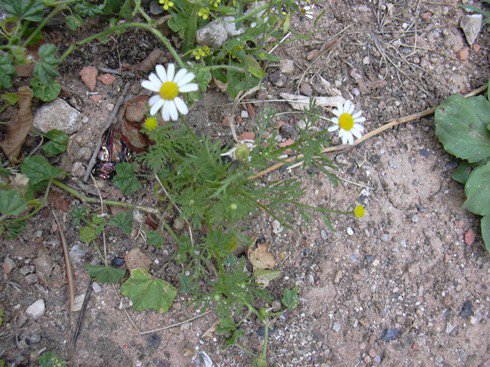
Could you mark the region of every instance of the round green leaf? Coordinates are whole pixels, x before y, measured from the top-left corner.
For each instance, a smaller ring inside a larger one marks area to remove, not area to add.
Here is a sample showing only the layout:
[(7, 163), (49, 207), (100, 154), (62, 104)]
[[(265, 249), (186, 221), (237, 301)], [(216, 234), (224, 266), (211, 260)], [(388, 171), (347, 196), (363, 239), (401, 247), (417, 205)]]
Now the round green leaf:
[(24, 199), (22, 199), (18, 191), (12, 190), (0, 190), (0, 214), (5, 215), (18, 215), (27, 210), (27, 205)]
[(121, 286), (121, 293), (131, 299), (133, 303), (133, 308), (137, 311), (142, 311), (148, 309), (153, 309), (162, 312), (166, 312), (172, 304), (176, 296), (177, 292), (175, 288), (169, 283), (163, 280), (154, 278), (144, 269), (135, 269), (131, 271), (131, 277)]
[(449, 97), (435, 112), (436, 134), (446, 151), (459, 158), (467, 160), (471, 163), (477, 162), (490, 157), (490, 134), (486, 127), (490, 122), (490, 102), (483, 96), (465, 98), (458, 94)]
[(483, 216), (490, 215), (490, 161), (483, 166), (478, 168), (473, 171), (465, 185), (465, 192), (467, 199), (464, 204), (465, 208), (474, 213)]
[(481, 223), (481, 229), (482, 235), (487, 252), (490, 254), (490, 215), (487, 215), (482, 218)]

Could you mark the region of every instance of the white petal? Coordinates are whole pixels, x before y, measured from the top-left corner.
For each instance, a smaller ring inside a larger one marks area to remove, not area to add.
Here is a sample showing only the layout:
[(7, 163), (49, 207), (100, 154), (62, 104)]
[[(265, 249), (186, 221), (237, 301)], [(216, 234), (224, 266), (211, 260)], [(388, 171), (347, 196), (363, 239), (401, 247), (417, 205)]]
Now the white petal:
[(339, 118), (337, 117), (333, 118), (330, 120), (330, 121), (336, 124), (340, 123), (339, 122)]
[(359, 123), (365, 122), (366, 120), (366, 118), (361, 116), (362, 117), (354, 118), (354, 122)]
[(168, 66), (167, 71), (167, 81), (173, 81), (175, 73), (175, 65), (172, 63), (171, 62)]
[(149, 77), (150, 81), (156, 85), (162, 86), (160, 85), (162, 85), (162, 81), (158, 78), (158, 76), (153, 73), (150, 73)]
[(174, 100), (176, 106), (178, 110), (182, 115), (186, 115), (188, 113), (188, 109), (184, 101), (179, 97), (175, 97)]
[(170, 114), (169, 109), (170, 101), (164, 101), (164, 104), (162, 110), (162, 117), (164, 121), (170, 121)]
[(356, 112), (352, 115), (354, 119), (360, 117), (361, 117), (362, 113), (362, 110)]
[(150, 111), (150, 115), (155, 115), (158, 111), (164, 104), (164, 100), (163, 99), (159, 99), (151, 108)]
[(183, 69), (180, 69), (176, 74), (174, 78), (174, 82), (178, 84), (179, 85), (178, 81), (179, 82), (187, 73), (187, 71), (184, 67)]
[(155, 95), (151, 97), (150, 98), (148, 102), (150, 106), (153, 106), (157, 101), (161, 99), (162, 98), (158, 95)]
[(350, 100), (346, 100), (345, 104), (344, 105), (344, 112), (350, 113), (350, 110), (352, 106), (352, 102)]
[(171, 101), (169, 101), (169, 108), (170, 116), (173, 121), (177, 121), (178, 117), (178, 112), (175, 104), (173, 100)]
[(342, 140), (342, 144), (344, 144), (344, 146), (347, 142), (347, 139), (346, 135), (342, 132), (342, 129), (339, 134), (339, 136), (340, 136)]
[(353, 128), (361, 132), (364, 132), (365, 129), (363, 125), (358, 124), (354, 124), (354, 127)]
[(354, 141), (354, 137), (353, 137), (352, 133), (349, 132), (345, 134), (345, 136), (347, 139), (350, 145), (352, 145)]
[(157, 65), (156, 67), (156, 71), (158, 75), (158, 76), (162, 82), (163, 83), (167, 81), (167, 75), (165, 71), (165, 68), (161, 65)]
[(341, 114), (339, 110), (340, 109), (333, 109), (332, 112), (335, 116), (339, 117)]
[(190, 72), (188, 73), (178, 81), (177, 80), (175, 81), (179, 87), (183, 87), (184, 86), (188, 83), (192, 81), (195, 77), (196, 76), (192, 73)]
[(143, 80), (145, 81), (142, 81), (141, 86), (144, 88), (154, 92), (159, 92), (160, 86), (161, 85), (156, 85), (151, 81), (147, 80)]
[(335, 131), (339, 129), (339, 125), (332, 125), (334, 126), (330, 126), (327, 130), (327, 131), (331, 132)]
[(197, 91), (199, 90), (198, 85), (194, 83), (189, 83), (191, 84), (187, 84), (181, 87), (179, 87), (179, 92), (184, 93), (192, 92)]
[(357, 138), (358, 138), (358, 139), (362, 137), (362, 133), (358, 130), (356, 128), (352, 128), (354, 129), (351, 129), (351, 133)]

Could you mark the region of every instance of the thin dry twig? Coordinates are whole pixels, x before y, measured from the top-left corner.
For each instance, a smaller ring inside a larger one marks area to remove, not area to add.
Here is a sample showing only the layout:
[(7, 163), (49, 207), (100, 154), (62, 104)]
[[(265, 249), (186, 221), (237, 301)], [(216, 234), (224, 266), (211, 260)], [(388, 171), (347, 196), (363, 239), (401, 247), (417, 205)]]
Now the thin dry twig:
[(129, 82), (125, 84), (122, 92), (117, 101), (107, 123), (101, 132), (94, 150), (86, 169), (85, 174), (83, 178), (83, 182), (87, 182), (91, 172), (96, 163), (97, 156), (100, 150), (102, 143), (103, 136), (108, 128), (110, 127), (115, 119), (120, 108), (124, 101), (124, 100), (130, 89), (130, 84)]
[[(352, 24), (344, 28), (340, 31), (331, 37), (329, 41), (325, 42), (323, 46), (320, 48), (322, 49), (320, 53), (308, 66), (301, 76), (300, 80), (297, 84), (297, 92), (299, 95), (299, 89), (306, 75), (313, 65), (322, 57), (328, 52), (331, 51), (334, 46), (341, 41), (341, 40), (344, 36), (344, 32), (352, 26)], [(336, 37), (341, 36), (338, 38)]]
[(143, 335), (148, 334), (156, 332), (165, 330), (176, 327), (203, 317), (211, 312), (211, 310), (205, 312), (204, 313), (193, 317), (186, 320), (169, 325), (159, 328), (151, 330), (141, 332), (138, 334)]
[(231, 112), (230, 121), (230, 126), (232, 134), (234, 140), (238, 143), (239, 141), (236, 130), (236, 126), (234, 121), (235, 119), (235, 114), (237, 106), (242, 103), (242, 100), (246, 97), (252, 94), (258, 90), (261, 86), (261, 84), (258, 84), (258, 85), (245, 92), (241, 91), (242, 92), (239, 92), (234, 101)]
[(84, 300), (81, 308), (76, 327), (75, 332), (73, 336), (72, 341), (73, 346), (75, 346), (81, 331), (82, 324), (86, 310), (91, 294), (93, 281), (91, 279), (86, 290)]
[[(395, 119), (384, 125), (370, 132), (358, 139), (351, 145), (343, 145), (325, 148), (322, 152), (323, 154), (343, 151), (348, 150), (375, 136), (398, 125), (410, 122), (433, 114), (437, 108), (433, 107), (420, 112), (396, 119)], [(249, 180), (254, 180), (262, 177), (280, 168), (288, 163), (297, 162), (305, 156), (299, 153), (299, 155), (291, 157), (281, 162), (279, 162), (261, 171), (254, 175), (248, 177)], [(487, 89), (487, 85), (484, 85), (464, 95), (465, 98), (480, 94)]]
[(72, 269), (70, 261), (69, 256), (66, 239), (60, 222), (54, 210), (52, 210), (52, 214), (57, 224), (59, 230), (64, 256), (66, 271), (68, 284), (69, 294), (69, 305), (70, 315), (72, 311), (73, 313), (75, 295)]
[[(121, 309), (123, 310), (126, 316), (132, 325), (137, 331), (137, 332), (141, 334), (141, 332), (140, 330), (129, 314), (125, 308)], [(119, 293), (116, 289), (115, 285), (113, 283), (113, 289), (118, 299), (119, 303), (121, 303), (121, 296), (120, 298)]]
[[(92, 179), (94, 186), (96, 189), (99, 197), (101, 209), (101, 215), (105, 215), (105, 209), (104, 202), (102, 197), (101, 192), (93, 175), (90, 172), (90, 176)], [(102, 230), (103, 248), (104, 254), (104, 258), (103, 260), (105, 265), (108, 266), (107, 253), (107, 243), (106, 241), (105, 226)]]

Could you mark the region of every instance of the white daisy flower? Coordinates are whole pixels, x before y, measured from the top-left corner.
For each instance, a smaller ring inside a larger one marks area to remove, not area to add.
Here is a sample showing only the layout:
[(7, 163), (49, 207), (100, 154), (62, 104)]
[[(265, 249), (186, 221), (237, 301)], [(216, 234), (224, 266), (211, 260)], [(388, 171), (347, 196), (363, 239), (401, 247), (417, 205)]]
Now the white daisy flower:
[(227, 152), (221, 154), (221, 156), (226, 156), (230, 157), (234, 162), (236, 160), (243, 161), (247, 158), (249, 162), (251, 161), (251, 157), (249, 155), (250, 151), (255, 147), (254, 140), (245, 139), (240, 141), (234, 146), (234, 147)]
[(149, 99), (150, 110), (150, 114), (155, 115), (161, 108), (163, 121), (178, 120), (178, 113), (185, 115), (188, 113), (188, 108), (183, 99), (179, 97), (179, 93), (185, 93), (197, 91), (199, 86), (195, 83), (189, 83), (196, 77), (193, 73), (184, 68), (175, 73), (175, 67), (173, 63), (169, 63), (167, 70), (161, 65), (156, 66), (156, 73), (149, 74), (149, 80), (145, 80), (141, 82), (142, 87), (158, 94), (153, 96)]
[(307, 18), (311, 20), (312, 18), (313, 20), (313, 11), (314, 5), (307, 5), (300, 8), (300, 14)]
[(348, 100), (342, 105), (340, 102), (335, 110), (334, 108), (332, 112), (336, 117), (329, 120), (335, 124), (327, 129), (331, 132), (339, 130), (339, 135), (342, 140), (342, 144), (354, 144), (354, 137), (361, 138), (365, 128), (360, 123), (364, 122), (366, 118), (362, 116), (362, 111), (353, 112), (355, 108), (352, 101)]

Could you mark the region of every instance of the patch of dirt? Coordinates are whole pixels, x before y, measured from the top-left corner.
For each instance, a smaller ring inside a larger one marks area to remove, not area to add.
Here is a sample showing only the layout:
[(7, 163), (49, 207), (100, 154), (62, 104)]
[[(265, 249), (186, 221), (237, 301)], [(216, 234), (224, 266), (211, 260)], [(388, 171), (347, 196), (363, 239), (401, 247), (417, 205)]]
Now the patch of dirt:
[[(335, 215), (332, 232), (319, 218), (305, 224), (298, 215), (293, 231), (272, 231), (272, 219), (264, 215), (249, 223), (249, 233), (266, 237), (277, 260), (286, 255), (277, 265), (284, 275), (271, 283), (273, 293), (280, 297), (284, 288), (300, 286), (300, 307), (275, 321), (270, 337), (269, 359), (278, 366), (487, 366), (490, 362), (488, 346), (490, 308), (488, 282), (490, 263), (479, 233), (479, 219), (461, 208), (464, 198), (463, 187), (449, 178), (456, 162), (443, 151), (435, 136), (432, 117), (399, 126), (331, 158), (337, 166), (341, 184), (334, 186), (321, 174), (306, 175), (299, 169), (273, 172), (267, 179), (301, 178), (308, 193), (303, 202), (343, 210), (358, 202), (366, 207), (367, 215), (359, 220)], [(329, 83), (363, 110), (369, 132), (392, 119), (439, 105), (450, 93), (467, 92), (488, 82), (488, 28), (484, 28), (463, 62), (460, 51), (468, 45), (458, 24), (463, 12), (456, 1), (443, 2), (407, 1), (388, 2), (331, 0), (319, 3), (314, 12), (317, 22), (295, 17), (292, 28), (308, 38), (281, 43), (274, 54), (294, 61), (294, 74), (288, 74), (285, 86), (278, 87), (266, 80), (264, 86), (267, 99), (278, 99), (281, 92), (324, 95)], [(199, 363), (197, 351), (206, 351), (217, 366), (249, 367), (251, 358), (237, 348), (221, 349), (223, 339), (214, 333), (210, 339), (202, 336), (217, 319), (212, 313), (169, 329), (139, 335), (144, 332), (177, 323), (198, 315), (186, 299), (178, 298), (168, 313), (135, 312), (125, 306), (116, 286), (104, 285), (92, 292), (76, 349), (72, 356), (71, 338), (78, 313), (68, 314), (68, 288), (63, 281), (64, 263), (58, 230), (48, 207), (40, 212), (16, 241), (4, 239), (0, 246), (3, 262), (8, 256), (16, 265), (0, 282), (0, 303), (6, 311), (0, 337), (0, 357), (19, 366), (36, 364), (36, 352), (47, 349), (73, 361), (73, 366), (195, 366)], [(111, 87), (98, 82), (96, 91), (103, 97), (99, 103), (92, 101), (78, 75), (83, 66), (118, 68), (121, 63), (137, 64), (158, 44), (150, 35), (138, 31), (113, 38), (106, 44), (90, 44), (73, 54), (62, 66), (64, 97), (83, 113), (85, 127), (79, 134), (85, 136), (86, 146), (74, 146), (74, 157), (84, 165), (90, 158), (95, 141), (126, 81), (119, 76)], [(231, 100), (213, 90), (194, 106), (187, 123), (201, 133), (230, 142), (231, 133), (222, 121), (231, 109)], [(119, 232), (108, 233), (108, 252), (111, 259), (139, 246), (152, 260), (151, 272), (175, 284), (179, 270), (171, 261), (172, 245), (157, 249), (148, 247), (140, 237), (131, 239)], [(90, 280), (84, 266), (94, 257), (94, 248), (83, 247), (67, 213), (63, 214), (68, 244), (78, 257), (74, 263), (76, 295), (84, 293)], [(257, 321), (246, 323), (241, 345), (257, 352), (264, 334)], [(45, 300), (46, 312), (39, 320), (29, 320), (24, 310), (39, 298)], [(253, 119), (244, 117), (238, 133), (255, 130)], [(150, 191), (130, 199), (151, 206)], [(474, 244), (465, 245), (464, 236), (469, 229), (477, 233)], [(108, 181), (101, 190), (109, 198), (118, 194)], [(294, 126), (298, 123), (297, 115), (281, 115), (281, 119)], [(284, 103), (265, 105), (284, 112), (292, 110)], [(132, 80), (131, 95), (141, 93), (138, 80)], [(270, 76), (280, 68), (271, 65), (267, 70)], [(253, 105), (257, 112), (264, 104)]]

